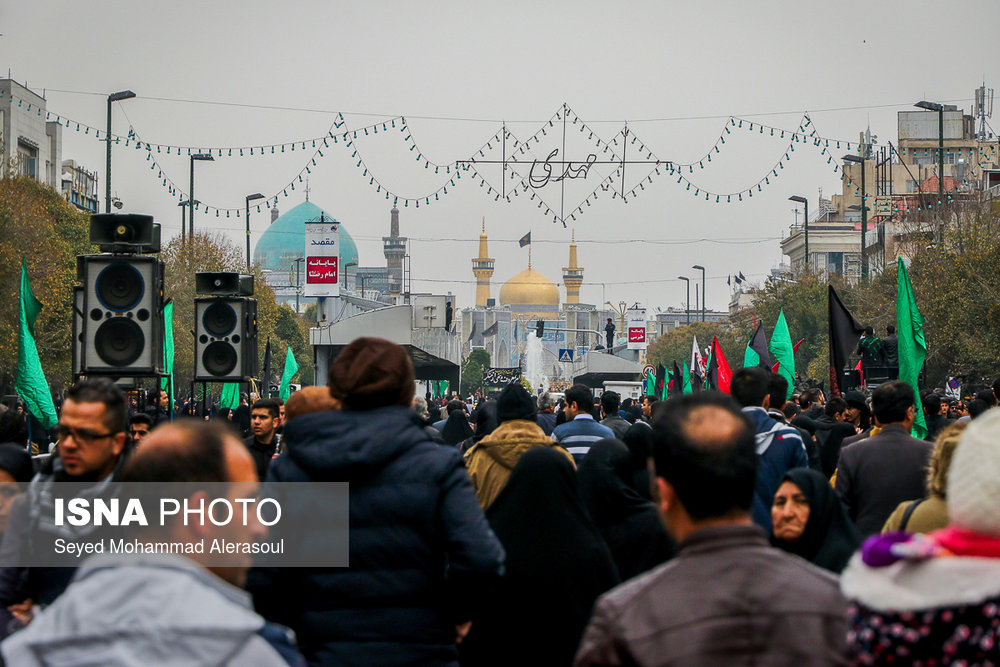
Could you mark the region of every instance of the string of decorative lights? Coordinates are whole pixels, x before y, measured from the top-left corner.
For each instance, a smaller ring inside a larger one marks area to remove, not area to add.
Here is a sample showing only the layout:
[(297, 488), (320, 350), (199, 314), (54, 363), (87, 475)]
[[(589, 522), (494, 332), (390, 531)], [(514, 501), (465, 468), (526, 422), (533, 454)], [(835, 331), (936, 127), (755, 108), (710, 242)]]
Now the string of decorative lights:
[[(150, 168), (170, 194), (183, 197), (184, 193), (167, 174), (153, 154), (186, 155), (205, 153), (222, 157), (259, 156), (290, 151), (315, 149), (306, 164), (291, 181), (257, 207), (258, 211), (277, 203), (279, 195), (287, 196), (304, 178), (324, 155), (322, 148), (329, 148), (329, 141), (344, 144), (371, 186), (397, 204), (402, 201), (405, 207), (410, 203), (428, 205), (455, 186), (463, 171), (471, 171), (474, 179), (497, 201), (502, 197), (509, 202), (511, 197), (495, 187), (475, 166), (476, 155), (485, 156), (486, 152), (505, 139), (512, 139), (513, 154), (504, 158), (506, 176), (517, 186), (510, 189), (514, 197), (519, 196), (519, 191), (531, 192), (530, 197), (556, 221), (560, 218), (518, 171), (518, 167), (528, 165), (522, 156), (530, 157), (533, 165), (537, 160), (532, 151), (532, 141), (537, 148), (558, 120), (578, 126), (580, 133), (589, 132), (588, 137), (602, 153), (622, 162), (617, 170), (600, 181), (587, 197), (568, 214), (573, 221), (603, 192), (612, 191), (612, 198), (621, 197), (624, 202), (634, 199), (658, 175), (678, 175), (677, 183), (685, 185), (685, 191), (694, 190), (694, 196), (710, 200), (714, 195), (717, 203), (743, 200), (743, 196), (751, 197), (778, 176), (798, 144), (810, 143), (826, 156), (828, 164), (835, 160), (830, 148), (856, 148), (860, 154), (866, 148), (860, 143), (824, 137), (818, 134), (807, 112), (796, 132), (731, 115), (716, 141), (702, 157), (689, 163), (673, 163), (659, 160), (651, 149), (633, 132), (628, 132), (628, 124), (607, 142), (588, 125), (565, 103), (525, 141), (518, 140), (507, 130), (506, 123), (483, 144), (470, 160), (458, 160), (447, 165), (431, 161), (417, 145), (404, 116), (388, 118), (359, 128), (339, 131), (345, 124), (344, 115), (339, 113), (327, 133), (321, 137), (270, 144), (224, 147), (200, 147), (144, 142), (132, 128), (127, 136), (110, 134), (115, 143), (146, 150)], [(783, 156), (754, 185), (736, 192), (717, 193), (699, 186), (685, 175), (694, 173), (695, 163), (702, 171), (712, 160), (713, 154), (718, 155), (727, 135), (740, 128), (762, 135), (782, 138), (791, 137)], [(425, 169), (435, 168), (435, 174), (444, 169), (451, 178), (432, 192), (418, 197), (402, 197), (377, 179), (361, 156), (354, 139), (398, 127), (418, 160), (423, 163)], [(648, 172), (631, 188), (626, 188), (623, 181), (621, 193), (612, 186), (622, 174), (626, 161), (616, 149), (621, 146), (623, 157), (626, 146), (633, 147), (650, 160), (667, 165), (661, 169), (659, 164)], [(967, 156), (974, 165), (960, 181), (965, 186), (971, 186), (970, 178), (975, 178), (997, 152), (997, 145), (982, 145), (975, 149), (950, 149), (945, 154), (955, 160)], [(45, 117), (101, 140), (107, 140), (107, 134), (100, 129), (45, 110)], [(214, 210), (218, 218), (223, 213), (240, 217), (240, 207), (228, 208), (200, 204), (197, 208), (207, 214)], [(35, 109), (38, 116), (42, 115), (42, 108), (31, 102), (12, 95), (11, 102), (17, 101), (18, 108)], [(841, 178), (859, 194), (860, 187), (835, 163), (833, 169), (841, 172)], [(929, 161), (939, 156), (937, 149), (925, 148), (922, 155)], [(904, 157), (890, 144), (891, 151), (903, 162)], [(911, 149), (910, 156), (918, 156), (921, 149)], [(927, 204), (926, 209), (932, 209), (935, 204)]]

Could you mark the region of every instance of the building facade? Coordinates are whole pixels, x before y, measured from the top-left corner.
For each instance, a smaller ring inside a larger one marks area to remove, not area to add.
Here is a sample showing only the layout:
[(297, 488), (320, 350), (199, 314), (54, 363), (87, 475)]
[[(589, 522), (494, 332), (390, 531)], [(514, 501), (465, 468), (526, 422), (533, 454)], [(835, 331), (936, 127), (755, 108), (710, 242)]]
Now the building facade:
[(3, 163), (7, 169), (13, 168), (18, 175), (26, 175), (57, 190), (62, 186), (62, 124), (47, 120), (46, 99), (13, 80), (0, 78), (0, 145), (2, 149)]

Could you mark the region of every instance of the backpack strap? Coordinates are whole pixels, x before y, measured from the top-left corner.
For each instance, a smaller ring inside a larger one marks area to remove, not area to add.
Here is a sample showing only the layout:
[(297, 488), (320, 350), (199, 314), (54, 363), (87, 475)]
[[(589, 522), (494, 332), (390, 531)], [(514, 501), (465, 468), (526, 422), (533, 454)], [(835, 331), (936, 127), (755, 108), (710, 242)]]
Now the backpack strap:
[(920, 498), (911, 502), (907, 507), (902, 517), (900, 526), (898, 530), (905, 531), (906, 527), (908, 524), (916, 507), (922, 503), (926, 498)]

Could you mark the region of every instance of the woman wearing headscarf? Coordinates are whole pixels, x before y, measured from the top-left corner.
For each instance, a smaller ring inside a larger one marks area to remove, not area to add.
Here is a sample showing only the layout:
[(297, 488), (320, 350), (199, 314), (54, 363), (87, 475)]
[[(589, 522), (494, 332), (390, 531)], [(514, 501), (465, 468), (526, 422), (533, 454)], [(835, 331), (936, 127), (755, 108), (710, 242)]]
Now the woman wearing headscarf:
[(628, 483), (641, 497), (647, 500), (651, 500), (651, 482), (648, 461), (652, 454), (652, 443), (653, 439), (652, 428), (646, 422), (637, 422), (627, 430), (622, 440), (630, 452), (630, 467), (631, 473)]
[(819, 567), (838, 574), (842, 571), (860, 543), (860, 535), (835, 492), (823, 474), (810, 468), (795, 468), (786, 473), (775, 495), (771, 510), (773, 528), (772, 545), (799, 556)]
[(446, 422), (442, 430), (442, 434), (445, 444), (456, 446), (474, 434), (469, 424), (466, 414), (463, 410), (451, 410)]
[(463, 441), (461, 447), (463, 454), (469, 450), (474, 445), (493, 432), (499, 425), (499, 421), (497, 415), (497, 401), (491, 399), (483, 402), (476, 408), (475, 417), (475, 426), (473, 435)]
[(594, 444), (579, 466), (578, 479), (581, 497), (590, 516), (607, 543), (622, 580), (630, 579), (664, 562), (673, 556), (676, 545), (663, 526), (655, 506), (652, 502), (641, 497), (629, 484), (633, 476), (631, 453), (623, 443), (615, 439), (604, 439)]
[(487, 511), (487, 519), (506, 551), (506, 575), (493, 596), (483, 596), (481, 610), (474, 616), (469, 634), (460, 646), (463, 666), (527, 664), (553, 666), (570, 665), (597, 597), (617, 584), (619, 580), (612, 558), (599, 532), (587, 515), (579, 495), (575, 470), (569, 458), (552, 447), (534, 447), (522, 455), (505, 487)]

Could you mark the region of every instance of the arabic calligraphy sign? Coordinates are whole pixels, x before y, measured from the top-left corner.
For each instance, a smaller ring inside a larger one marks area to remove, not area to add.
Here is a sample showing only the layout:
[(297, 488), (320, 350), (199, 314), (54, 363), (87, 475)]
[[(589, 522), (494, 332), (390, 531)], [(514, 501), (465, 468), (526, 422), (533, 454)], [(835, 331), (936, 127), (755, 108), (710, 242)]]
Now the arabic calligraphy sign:
[(519, 380), (521, 376), (521, 370), (519, 367), (509, 368), (498, 368), (493, 367), (483, 369), (483, 386), (504, 386), (509, 384), (514, 381)]
[(317, 297), (340, 296), (339, 267), (339, 223), (328, 221), (313, 221), (305, 223), (305, 245), (304, 254), (306, 267), (306, 277), (303, 294), (308, 297)]
[[(575, 179), (579, 178), (586, 179), (590, 169), (597, 160), (597, 155), (592, 153), (588, 155), (585, 162), (566, 162), (561, 174), (553, 176), (552, 160), (558, 155), (560, 149), (553, 149), (542, 163), (537, 160), (533, 161), (529, 174), (529, 182), (532, 188), (541, 188), (550, 183), (556, 183), (568, 179)], [(538, 175), (536, 175), (536, 168), (541, 164)]]
[(628, 349), (636, 349), (638, 350), (647, 349), (646, 328), (646, 309), (632, 309), (627, 312), (627, 319)]

